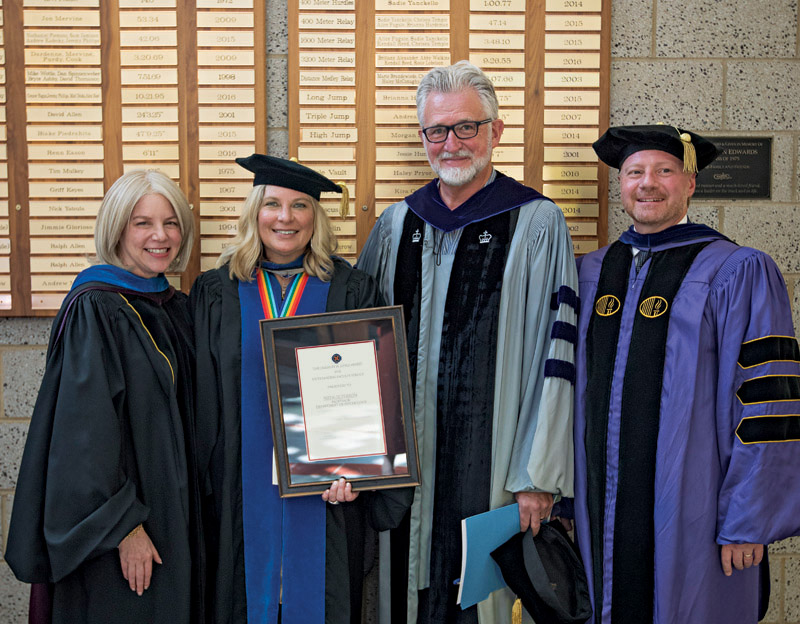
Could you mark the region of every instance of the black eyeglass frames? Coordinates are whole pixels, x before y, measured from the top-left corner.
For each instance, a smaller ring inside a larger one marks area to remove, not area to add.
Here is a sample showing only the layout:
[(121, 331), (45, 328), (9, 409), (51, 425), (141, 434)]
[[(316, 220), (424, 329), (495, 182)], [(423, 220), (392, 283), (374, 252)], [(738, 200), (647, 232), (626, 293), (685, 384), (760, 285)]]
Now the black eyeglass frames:
[(490, 123), (494, 120), (490, 118), (480, 121), (466, 121), (451, 125), (439, 125), (431, 126), (421, 129), (427, 140), (432, 143), (440, 143), (446, 141), (448, 135), (451, 130), (457, 138), (463, 140), (475, 137), (478, 133), (480, 125)]

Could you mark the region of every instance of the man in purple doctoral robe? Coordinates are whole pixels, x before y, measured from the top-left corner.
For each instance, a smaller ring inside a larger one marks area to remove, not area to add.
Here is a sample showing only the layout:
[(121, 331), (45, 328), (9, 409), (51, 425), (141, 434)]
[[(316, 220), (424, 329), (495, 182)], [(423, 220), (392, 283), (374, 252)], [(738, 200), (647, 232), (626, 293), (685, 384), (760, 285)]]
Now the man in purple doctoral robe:
[(786, 287), (774, 261), (762, 251), (739, 246), (709, 227), (688, 222), (686, 215), (697, 172), (717, 157), (716, 146), (699, 136), (670, 126), (611, 127), (593, 146), (603, 163), (618, 168), (622, 203), (634, 224), (619, 240), (579, 261), (580, 310), (575, 419), (576, 492), (576, 530), (589, 581), (596, 624), (749, 623), (758, 621), (766, 544), (800, 532), (800, 360)]

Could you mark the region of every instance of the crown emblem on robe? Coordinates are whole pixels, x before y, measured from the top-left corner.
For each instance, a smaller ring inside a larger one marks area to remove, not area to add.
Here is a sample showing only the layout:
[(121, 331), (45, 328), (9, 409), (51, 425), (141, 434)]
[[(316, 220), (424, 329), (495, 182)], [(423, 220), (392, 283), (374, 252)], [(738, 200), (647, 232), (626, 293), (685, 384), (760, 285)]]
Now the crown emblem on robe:
[(487, 244), (491, 241), (492, 237), (492, 235), (488, 233), (489, 232), (485, 230), (483, 234), (479, 235), (479, 240), (480, 244)]
[(412, 236), (412, 242), (414, 243), (418, 243), (421, 239), (422, 235), (419, 229), (417, 229)]

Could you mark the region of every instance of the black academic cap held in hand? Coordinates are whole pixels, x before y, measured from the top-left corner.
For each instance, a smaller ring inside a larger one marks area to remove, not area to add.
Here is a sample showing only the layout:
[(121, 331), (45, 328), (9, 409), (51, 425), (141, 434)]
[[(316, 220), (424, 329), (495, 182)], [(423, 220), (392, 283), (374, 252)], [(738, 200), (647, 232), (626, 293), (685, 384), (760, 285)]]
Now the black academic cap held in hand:
[(537, 624), (583, 624), (592, 614), (586, 575), (577, 550), (558, 521), (541, 525), (539, 533), (534, 537), (529, 529), (524, 533), (518, 533), (490, 554), (496, 561), (509, 588), (514, 591)]
[(655, 150), (667, 152), (684, 162), (684, 172), (697, 173), (713, 161), (718, 156), (718, 150), (712, 142), (695, 133), (665, 124), (655, 125), (621, 126), (609, 128), (592, 146), (600, 159), (609, 166), (619, 169), (627, 158), (634, 153), (643, 150)]
[(254, 185), (270, 185), (293, 189), (299, 191), (319, 200), (321, 192), (342, 192), (342, 187), (316, 171), (310, 168), (293, 161), (261, 154), (254, 154), (245, 158), (236, 158), (236, 163), (255, 174)]

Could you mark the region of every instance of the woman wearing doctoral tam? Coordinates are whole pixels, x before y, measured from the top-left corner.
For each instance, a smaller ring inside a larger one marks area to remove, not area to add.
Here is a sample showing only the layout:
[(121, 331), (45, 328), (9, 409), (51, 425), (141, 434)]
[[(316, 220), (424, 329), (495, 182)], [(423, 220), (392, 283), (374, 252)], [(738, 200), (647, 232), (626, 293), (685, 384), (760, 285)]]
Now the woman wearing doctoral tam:
[(800, 359), (786, 286), (774, 261), (762, 251), (737, 245), (712, 228), (688, 221), (687, 210), (696, 185), (695, 174), (714, 160), (718, 150), (709, 140), (672, 126), (611, 127), (593, 146), (602, 161), (618, 169), (622, 204), (634, 224), (614, 244), (579, 258), (580, 310), (575, 425), (575, 513), (577, 538), (586, 568), (596, 624), (728, 624), (754, 624), (763, 610), (766, 544), (800, 533)]
[[(78, 275), (53, 324), (43, 380), (32, 418), (18, 480), (5, 557), (17, 577), (24, 582), (51, 584), (52, 623), (194, 624), (203, 621), (202, 557), (198, 487), (193, 462), (191, 332), (185, 296), (172, 289), (163, 273), (183, 270), (192, 247), (193, 221), (187, 201), (175, 183), (157, 171), (131, 171), (110, 187), (99, 209), (95, 229), (97, 263)], [(38, 609), (31, 621), (42, 621)]]
[(236, 161), (255, 175), (253, 189), (244, 203), (236, 237), (218, 260), (216, 269), (199, 276), (190, 296), (195, 327), (199, 445), (198, 462), (206, 484), (205, 511), (209, 556), (209, 607), (215, 623), (325, 624), (360, 622), (363, 574), (363, 546), (366, 521), (378, 531), (396, 526), (411, 503), (412, 489), (356, 493), (343, 481), (335, 482), (321, 496), (282, 498), (272, 480), (273, 449), (259, 327), (261, 319), (372, 307), (382, 304), (373, 279), (333, 255), (336, 243), (328, 217), (319, 202), (321, 192), (343, 192), (341, 188), (322, 175), (295, 162), (256, 154)]

